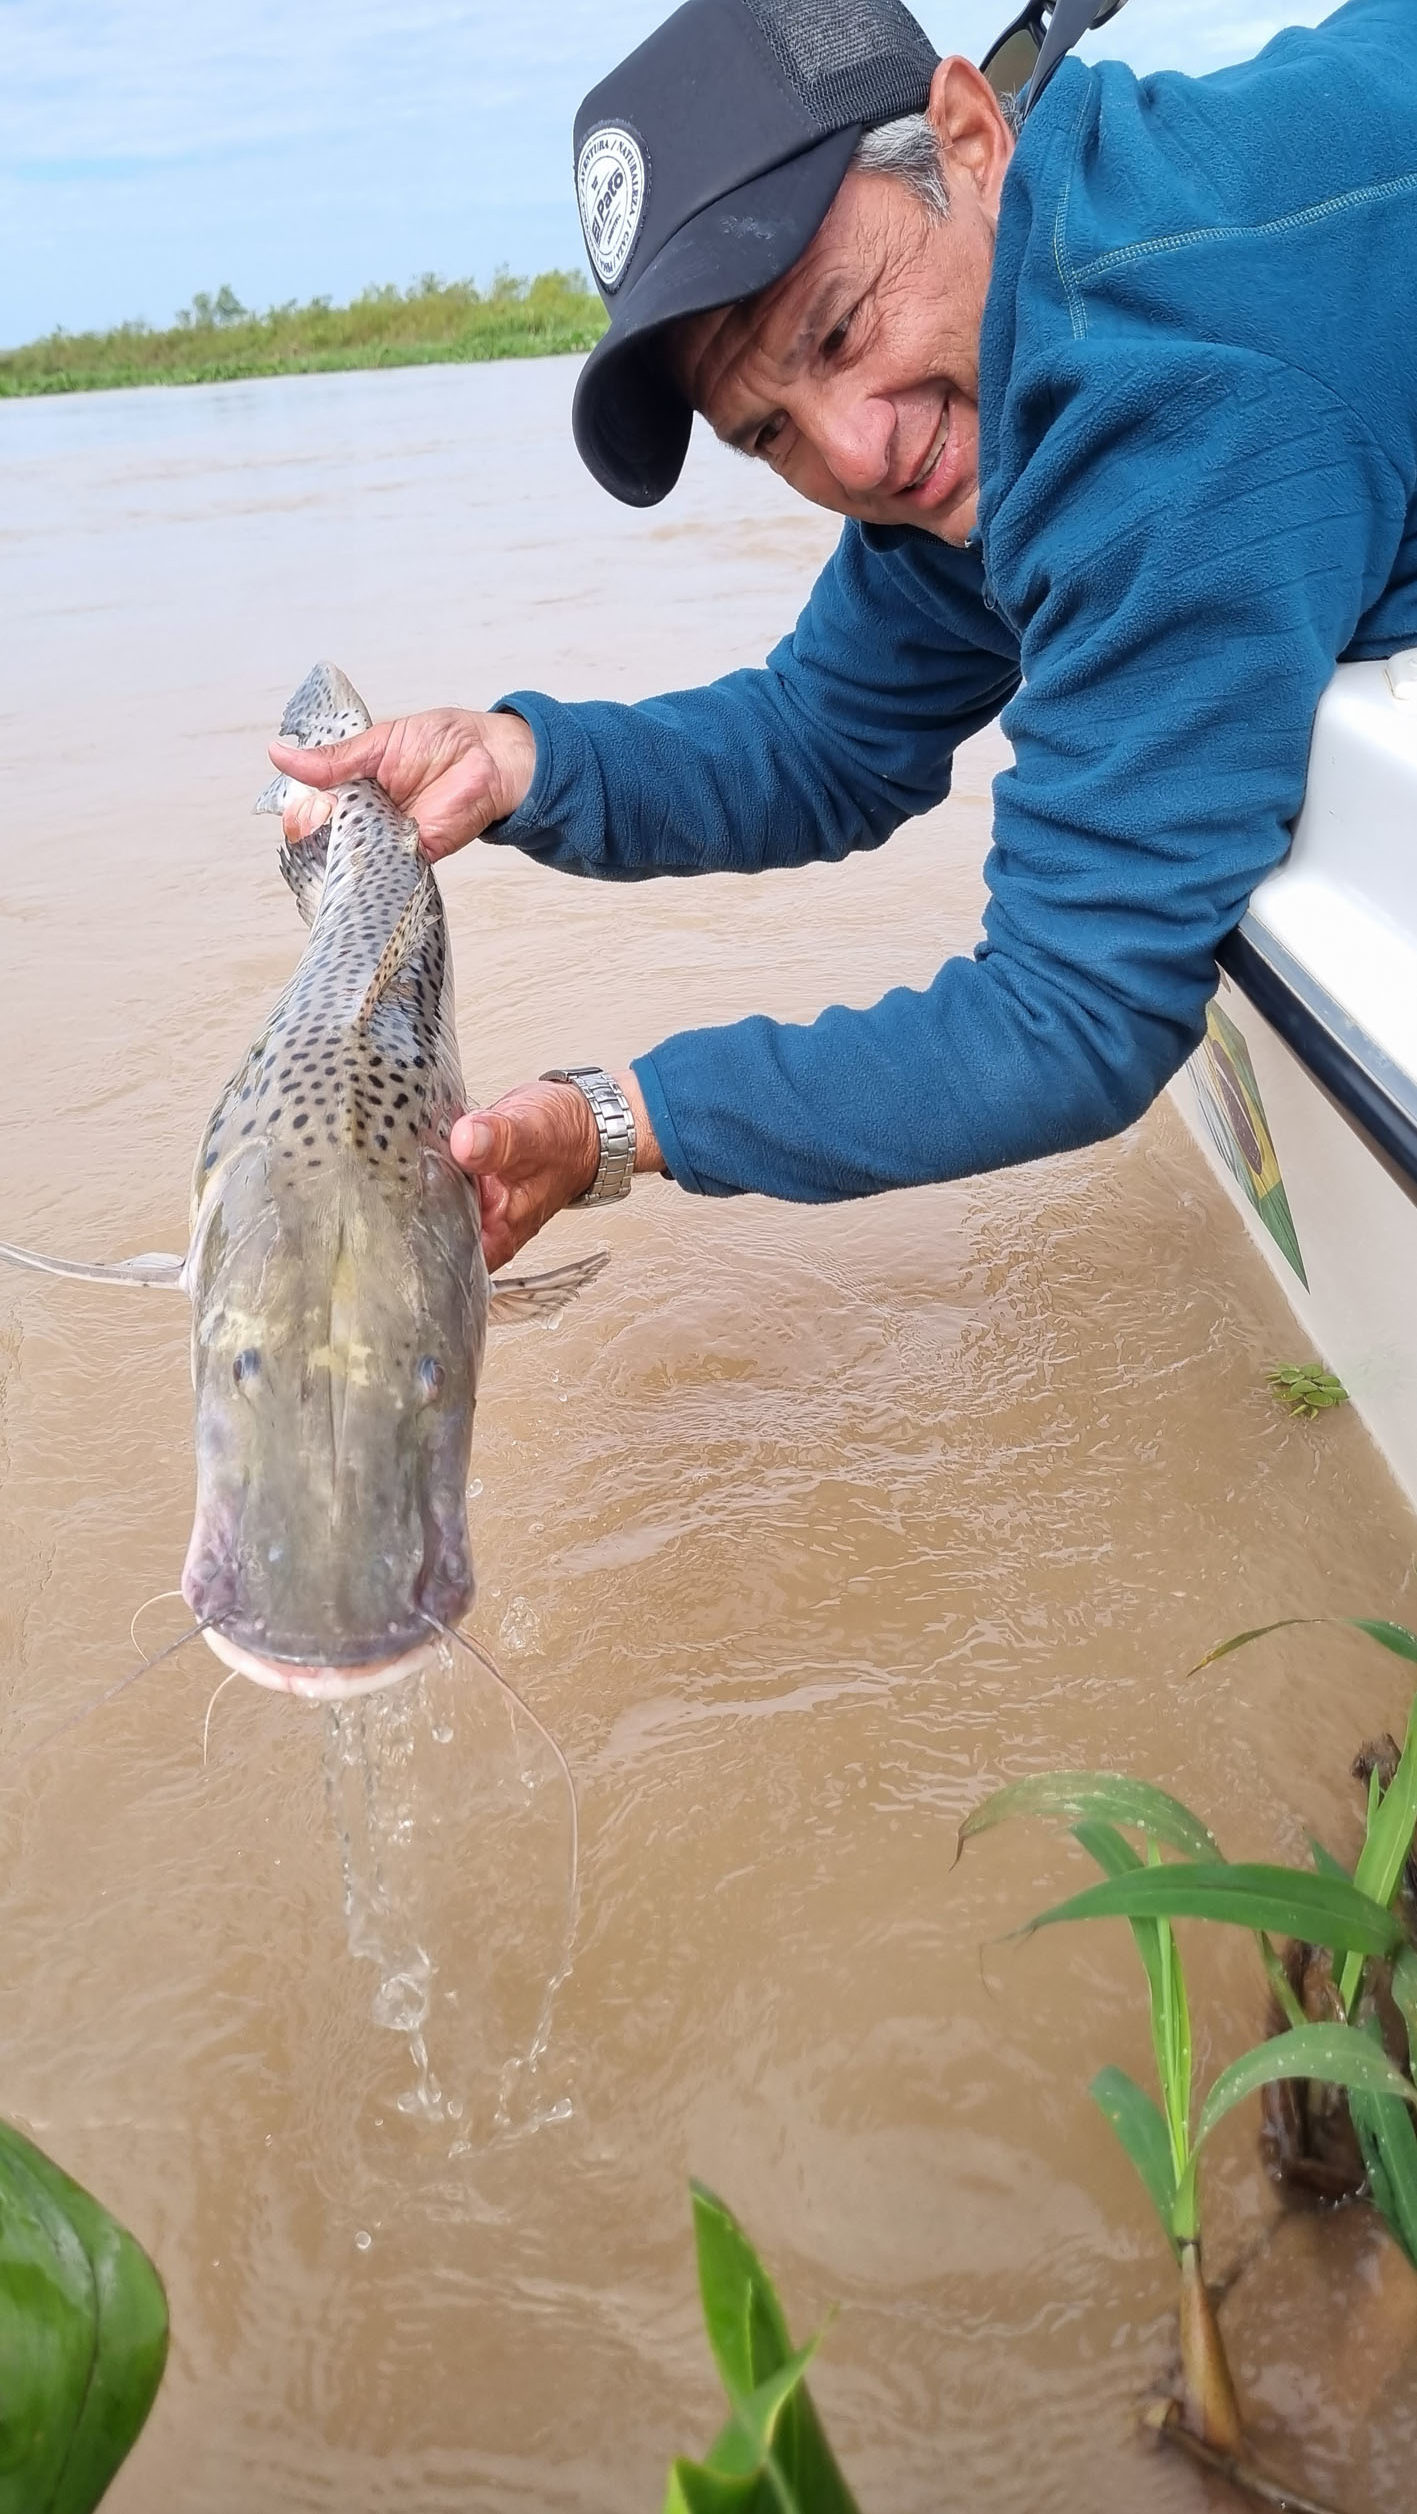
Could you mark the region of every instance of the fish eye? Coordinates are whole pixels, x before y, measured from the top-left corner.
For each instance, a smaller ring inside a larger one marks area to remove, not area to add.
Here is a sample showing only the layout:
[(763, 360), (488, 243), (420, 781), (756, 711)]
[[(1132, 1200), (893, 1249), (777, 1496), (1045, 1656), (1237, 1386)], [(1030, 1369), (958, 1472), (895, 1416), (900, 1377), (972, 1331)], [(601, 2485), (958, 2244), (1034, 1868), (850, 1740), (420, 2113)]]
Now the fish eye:
[(434, 1356), (424, 1356), (417, 1365), (415, 1374), (421, 1398), (428, 1403), (436, 1401), (443, 1389), (445, 1378), (443, 1366)]
[(253, 1379), (260, 1373), (261, 1359), (259, 1352), (252, 1347), (239, 1352), (232, 1365), (233, 1378), (238, 1386)]

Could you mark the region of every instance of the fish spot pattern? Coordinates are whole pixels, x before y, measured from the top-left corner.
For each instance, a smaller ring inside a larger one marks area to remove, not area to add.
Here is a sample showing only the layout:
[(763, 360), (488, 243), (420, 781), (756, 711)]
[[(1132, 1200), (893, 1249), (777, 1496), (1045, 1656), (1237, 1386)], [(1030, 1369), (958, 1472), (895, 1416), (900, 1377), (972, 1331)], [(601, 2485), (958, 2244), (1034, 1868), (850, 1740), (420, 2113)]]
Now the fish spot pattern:
[[(464, 1098), (454, 1027), (446, 928), (435, 876), (419, 851), (416, 829), (370, 781), (338, 787), (316, 862), (300, 863), (297, 885), (283, 848), (281, 869), (313, 921), (298, 968), (214, 1111), (198, 1157), (196, 1196), (228, 1154), (258, 1142), (284, 1168), (299, 1151), (306, 1174), (351, 1158), (388, 1176), (389, 1187), (414, 1182), (423, 1151), (444, 1146)], [(322, 723), (320, 741), (338, 738)]]

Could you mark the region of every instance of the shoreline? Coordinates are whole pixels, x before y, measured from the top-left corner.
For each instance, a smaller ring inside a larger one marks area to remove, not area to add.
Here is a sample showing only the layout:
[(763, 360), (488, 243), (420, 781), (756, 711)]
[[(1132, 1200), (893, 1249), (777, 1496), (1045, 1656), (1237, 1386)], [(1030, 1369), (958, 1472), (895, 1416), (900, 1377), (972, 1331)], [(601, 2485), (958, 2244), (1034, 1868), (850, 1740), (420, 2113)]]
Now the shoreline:
[(468, 283), (424, 282), (404, 293), (395, 288), (371, 290), (344, 308), (320, 300), (253, 315), (224, 290), (216, 301), (200, 297), (177, 323), (162, 330), (127, 323), (104, 333), (54, 335), (0, 354), (0, 399), (34, 398), (161, 385), (182, 386), (448, 363), (475, 363), (581, 353), (593, 347), (606, 326), (600, 301), (575, 273), (552, 272), (527, 281), (501, 278), (484, 294)]

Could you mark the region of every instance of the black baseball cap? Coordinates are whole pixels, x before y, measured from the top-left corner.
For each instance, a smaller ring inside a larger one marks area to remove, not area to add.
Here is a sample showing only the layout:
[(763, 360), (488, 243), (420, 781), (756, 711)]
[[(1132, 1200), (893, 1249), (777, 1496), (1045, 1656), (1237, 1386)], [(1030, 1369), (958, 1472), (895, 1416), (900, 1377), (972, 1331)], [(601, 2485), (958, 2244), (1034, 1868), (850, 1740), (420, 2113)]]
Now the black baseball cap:
[(646, 507), (662, 500), (680, 477), (693, 415), (658, 352), (659, 335), (676, 319), (752, 296), (787, 273), (822, 224), (864, 129), (925, 108), (938, 55), (901, 0), (685, 0), (682, 6), (584, 99), (574, 127), (576, 190), (586, 246), (611, 322), (578, 379), (573, 410), (574, 441), (592, 474), (623, 503)]

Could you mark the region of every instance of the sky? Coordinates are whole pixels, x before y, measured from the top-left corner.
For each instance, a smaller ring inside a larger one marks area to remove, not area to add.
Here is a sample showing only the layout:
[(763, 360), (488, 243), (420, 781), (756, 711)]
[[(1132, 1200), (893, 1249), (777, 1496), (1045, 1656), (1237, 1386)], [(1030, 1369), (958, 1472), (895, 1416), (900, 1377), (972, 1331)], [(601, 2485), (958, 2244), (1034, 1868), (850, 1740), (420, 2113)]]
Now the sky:
[[(406, 284), (426, 271), (485, 282), (499, 269), (585, 268), (570, 181), (570, 129), (579, 98), (669, 10), (662, 0), (283, 0), (0, 0), (0, 345), (139, 318), (163, 325), (198, 292), (229, 284), (252, 307), (323, 294), (340, 302), (373, 282)], [(1281, 24), (1318, 21), (1330, 0), (1134, 0), (1088, 48), (1145, 69), (1205, 71), (1254, 52)], [(979, 56), (1018, 0), (917, 0), (917, 12), (938, 48)]]

